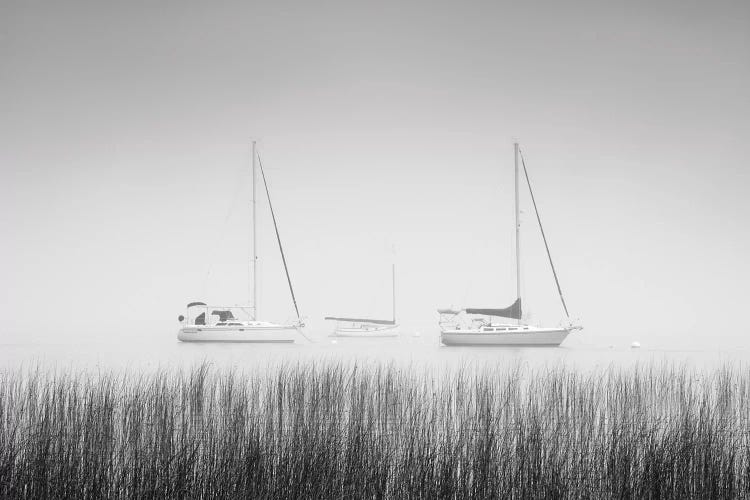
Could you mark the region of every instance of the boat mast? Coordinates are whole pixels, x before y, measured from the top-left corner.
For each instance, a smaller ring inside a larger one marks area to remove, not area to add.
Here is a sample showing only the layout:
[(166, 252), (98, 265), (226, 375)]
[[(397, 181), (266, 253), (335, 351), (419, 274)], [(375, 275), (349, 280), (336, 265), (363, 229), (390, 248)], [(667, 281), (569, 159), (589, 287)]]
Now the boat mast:
[(396, 295), (395, 280), (395, 263), (393, 263), (392, 266), (392, 307), (393, 321), (395, 324), (396, 320), (396, 300), (395, 293)]
[(257, 276), (257, 266), (258, 258), (257, 253), (256, 206), (256, 141), (252, 141), (252, 221), (253, 243), (253, 259), (252, 263), (253, 275), (253, 314), (254, 320), (257, 320), (258, 316), (257, 295), (258, 297)]
[[(516, 266), (517, 300), (520, 301), (521, 295), (521, 278), (520, 255), (520, 220), (519, 197), (519, 145), (516, 141), (514, 145), (515, 175), (515, 222)], [(518, 323), (520, 326), (521, 320), (519, 317)]]

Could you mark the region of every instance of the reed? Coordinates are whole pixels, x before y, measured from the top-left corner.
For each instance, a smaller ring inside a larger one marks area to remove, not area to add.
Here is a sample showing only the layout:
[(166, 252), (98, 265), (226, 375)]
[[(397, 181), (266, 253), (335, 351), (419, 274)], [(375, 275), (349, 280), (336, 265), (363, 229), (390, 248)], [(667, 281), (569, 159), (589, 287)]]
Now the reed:
[(215, 370), (205, 365), (186, 371), (166, 371), (147, 375), (95, 374), (31, 370), (0, 373), (0, 498), (625, 498), (750, 498), (750, 372), (733, 366), (702, 372), (680, 366), (654, 365), (582, 373), (563, 366), (551, 368), (463, 368), (444, 373), (384, 365), (325, 362), (274, 366), (249, 372)]

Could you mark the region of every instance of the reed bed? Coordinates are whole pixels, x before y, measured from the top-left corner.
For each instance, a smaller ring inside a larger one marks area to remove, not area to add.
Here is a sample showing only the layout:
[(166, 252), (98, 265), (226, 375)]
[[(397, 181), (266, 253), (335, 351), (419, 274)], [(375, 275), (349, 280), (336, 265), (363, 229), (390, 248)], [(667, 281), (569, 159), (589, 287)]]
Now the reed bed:
[(217, 370), (205, 365), (186, 371), (166, 371), (147, 375), (95, 374), (31, 370), (0, 373), (0, 495), (4, 498), (627, 498), (742, 498), (750, 496), (750, 372), (728, 367), (705, 372), (669, 365), (581, 372), (568, 368), (464, 368), (445, 373), (384, 365), (323, 362), (269, 367), (248, 372)]

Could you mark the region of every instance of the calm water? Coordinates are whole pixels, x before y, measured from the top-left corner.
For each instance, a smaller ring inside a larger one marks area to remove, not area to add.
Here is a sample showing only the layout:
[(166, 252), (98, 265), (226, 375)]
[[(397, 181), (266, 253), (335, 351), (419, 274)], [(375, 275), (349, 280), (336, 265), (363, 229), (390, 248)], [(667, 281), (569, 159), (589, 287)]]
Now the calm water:
[(456, 368), (463, 366), (497, 366), (522, 364), (531, 367), (555, 366), (561, 364), (581, 370), (611, 367), (626, 367), (638, 364), (661, 363), (684, 364), (698, 368), (711, 368), (726, 364), (737, 366), (750, 366), (750, 351), (745, 349), (719, 350), (695, 350), (631, 349), (627, 346), (597, 347), (583, 345), (570, 338), (560, 348), (461, 348), (440, 346), (437, 335), (415, 337), (410, 335), (389, 339), (333, 339), (321, 334), (313, 337), (313, 343), (305, 340), (289, 345), (237, 344), (195, 344), (178, 342), (174, 336), (146, 342), (142, 340), (74, 343), (0, 343), (0, 369), (14, 369), (19, 367), (40, 366), (47, 368), (70, 368), (92, 370), (145, 370), (179, 368), (187, 368), (204, 362), (220, 368), (250, 368), (270, 364), (321, 361), (389, 362), (404, 367), (429, 367), (437, 370)]

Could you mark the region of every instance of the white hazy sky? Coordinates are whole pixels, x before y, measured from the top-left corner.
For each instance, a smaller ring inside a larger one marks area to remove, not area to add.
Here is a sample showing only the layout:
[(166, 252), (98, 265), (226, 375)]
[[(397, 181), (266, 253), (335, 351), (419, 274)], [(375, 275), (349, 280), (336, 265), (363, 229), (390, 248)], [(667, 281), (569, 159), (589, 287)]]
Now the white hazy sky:
[[(249, 140), (259, 140), (300, 307), (314, 333), (329, 327), (321, 318), (328, 314), (389, 315), (390, 264), (396, 248), (399, 314), (407, 329), (436, 330), (437, 306), (504, 307), (514, 300), (512, 141), (520, 140), (570, 312), (587, 327), (578, 340), (603, 345), (637, 338), (652, 345), (750, 347), (746, 316), (750, 278), (750, 200), (750, 5), (747, 1), (583, 2), (301, 2), (49, 2), (2, 0), (0, 14), (0, 342), (99, 339), (109, 336), (174, 337), (186, 301), (247, 302), (250, 235)], [(525, 306), (537, 322), (555, 325), (563, 316), (527, 195), (522, 236)], [(261, 212), (262, 310), (270, 321), (289, 318), (293, 313), (267, 212)]]

